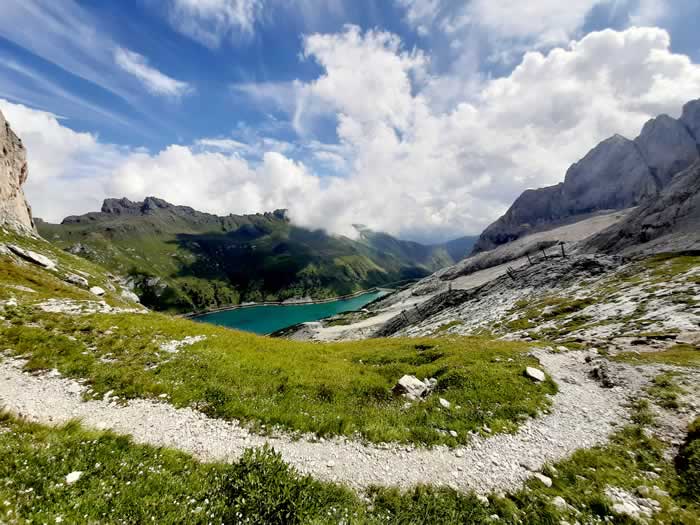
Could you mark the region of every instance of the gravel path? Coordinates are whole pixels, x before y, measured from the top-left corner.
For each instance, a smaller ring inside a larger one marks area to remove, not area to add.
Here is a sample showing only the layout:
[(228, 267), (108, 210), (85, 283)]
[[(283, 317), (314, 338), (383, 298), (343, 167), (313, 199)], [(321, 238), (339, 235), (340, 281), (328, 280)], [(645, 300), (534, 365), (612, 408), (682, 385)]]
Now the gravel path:
[(470, 446), (459, 449), (441, 447), (426, 449), (395, 446), (369, 446), (343, 439), (319, 441), (308, 439), (294, 440), (285, 436), (268, 438), (252, 434), (234, 422), (211, 419), (191, 409), (177, 409), (166, 403), (147, 400), (134, 400), (124, 407), (103, 400), (82, 402), (80, 395), (83, 387), (77, 382), (52, 374), (36, 376), (22, 372), (22, 361), (5, 359), (0, 362), (0, 404), (18, 416), (42, 423), (59, 424), (78, 418), (87, 426), (132, 435), (136, 442), (175, 448), (190, 453), (203, 460), (234, 460), (247, 448), (261, 446), (267, 442), (280, 452), (285, 460), (300, 470), (325, 480), (341, 482), (355, 488), (363, 488), (373, 484), (406, 487), (425, 483), (481, 492), (516, 489), (546, 462), (556, 462), (578, 449), (604, 442), (617, 425), (623, 424), (627, 415), (624, 406), (631, 387), (604, 389), (587, 377), (583, 352), (551, 353), (537, 349), (536, 354), (542, 365), (559, 384), (560, 392), (554, 397), (551, 413), (528, 421), (516, 434), (474, 439)]

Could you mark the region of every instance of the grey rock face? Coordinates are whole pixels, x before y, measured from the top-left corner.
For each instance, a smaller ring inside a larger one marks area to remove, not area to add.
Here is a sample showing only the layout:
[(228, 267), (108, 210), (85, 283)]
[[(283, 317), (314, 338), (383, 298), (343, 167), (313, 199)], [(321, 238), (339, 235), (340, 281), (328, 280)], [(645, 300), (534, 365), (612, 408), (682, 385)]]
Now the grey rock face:
[(0, 225), (8, 225), (17, 229), (36, 232), (32, 217), (30, 207), (25, 198), (22, 187), (28, 176), (28, 168), (26, 158), (26, 152), (21, 140), (15, 134), (0, 111)]
[(656, 198), (650, 200), (635, 210), (621, 222), (610, 227), (586, 242), (584, 249), (590, 251), (598, 251), (606, 253), (652, 253), (664, 251), (675, 251), (700, 249), (700, 159), (690, 167), (676, 175), (670, 185)]
[(695, 139), (698, 144), (700, 144), (700, 99), (686, 103), (683, 109), (681, 120)]
[(681, 119), (676, 120), (664, 114), (649, 121), (634, 142), (617, 135), (602, 142), (568, 170), (563, 183), (535, 190), (526, 190), (514, 203), (505, 215), (485, 229), (475, 246), (473, 253), (478, 253), (512, 241), (534, 231), (543, 230), (582, 218), (589, 214), (604, 210), (617, 210), (636, 206), (656, 195), (672, 182), (674, 175), (687, 168), (700, 157), (700, 99), (685, 105)]
[(658, 179), (658, 183), (661, 188), (667, 186), (673, 176), (691, 165), (699, 157), (697, 143), (683, 122), (674, 119), (666, 115), (662, 115), (646, 123), (639, 137), (634, 141), (641, 152), (653, 175)]
[(604, 209), (621, 209), (636, 205), (645, 198), (654, 194), (658, 191), (657, 185), (645, 160), (632, 142), (618, 134), (598, 145), (580, 161), (576, 163), (568, 170), (562, 187), (563, 209), (569, 215), (576, 215)]

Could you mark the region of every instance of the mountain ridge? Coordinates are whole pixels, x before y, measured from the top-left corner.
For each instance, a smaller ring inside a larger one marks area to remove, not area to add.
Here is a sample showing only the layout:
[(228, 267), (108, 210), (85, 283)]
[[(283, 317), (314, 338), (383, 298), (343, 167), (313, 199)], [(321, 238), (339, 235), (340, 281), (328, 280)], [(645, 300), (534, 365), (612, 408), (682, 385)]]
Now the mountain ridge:
[(476, 254), (506, 243), (532, 232), (541, 231), (587, 215), (608, 210), (617, 210), (636, 206), (660, 193), (671, 181), (674, 175), (692, 165), (700, 156), (700, 99), (685, 103), (679, 120), (663, 114), (647, 121), (634, 141), (617, 134), (602, 141), (568, 169), (562, 182), (552, 186), (526, 190), (517, 198), (504, 215), (483, 231), (472, 252)]
[(59, 225), (37, 220), (40, 234), (63, 248), (101, 264), (117, 273), (129, 275), (129, 283), (146, 305), (158, 309), (189, 311), (229, 305), (241, 301), (283, 300), (301, 297), (324, 298), (352, 293), (361, 289), (424, 277), (439, 268), (454, 262), (444, 245), (430, 246), (397, 239), (387, 234), (363, 229), (358, 240), (293, 225), (284, 209), (258, 214), (220, 216), (173, 204), (156, 197), (146, 197), (142, 202), (125, 199), (105, 199), (101, 211), (66, 217)]

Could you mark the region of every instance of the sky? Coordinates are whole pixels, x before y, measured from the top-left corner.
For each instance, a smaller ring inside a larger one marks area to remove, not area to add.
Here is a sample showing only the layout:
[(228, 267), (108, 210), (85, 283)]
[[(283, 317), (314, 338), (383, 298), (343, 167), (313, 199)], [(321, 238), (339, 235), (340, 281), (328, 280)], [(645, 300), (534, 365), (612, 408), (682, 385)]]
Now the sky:
[(693, 0), (322, 0), (3, 0), (0, 21), (0, 109), (28, 148), (29, 176), (25, 189), (36, 216), (56, 223), (66, 216), (98, 210), (104, 197), (157, 197), (217, 214), (252, 213), (287, 208), (294, 223), (351, 236), (357, 223), (404, 238), (430, 243), (477, 233), (502, 214), (523, 190), (561, 182), (568, 167), (599, 142), (616, 132), (633, 139), (647, 120), (663, 112), (678, 117), (685, 102), (700, 97), (700, 37), (696, 31), (700, 2)]

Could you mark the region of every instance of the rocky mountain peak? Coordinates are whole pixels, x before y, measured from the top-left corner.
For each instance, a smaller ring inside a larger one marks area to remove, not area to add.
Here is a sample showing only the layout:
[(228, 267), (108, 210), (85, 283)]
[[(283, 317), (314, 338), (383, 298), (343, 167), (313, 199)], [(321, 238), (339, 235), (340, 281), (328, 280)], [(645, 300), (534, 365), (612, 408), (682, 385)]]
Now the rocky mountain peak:
[(635, 206), (656, 195), (671, 183), (675, 176), (695, 163), (700, 157), (700, 99), (686, 103), (679, 121), (667, 115), (661, 115), (647, 122), (634, 142), (620, 135), (614, 135), (603, 141), (567, 170), (563, 184), (523, 192), (506, 213), (483, 232), (472, 253), (491, 249), (535, 231), (548, 229), (598, 211), (627, 208)]
[(681, 119), (680, 119), (688, 129), (695, 139), (696, 143), (700, 144), (700, 99), (699, 99), (688, 102), (683, 108)]
[(0, 111), (0, 224), (8, 225), (21, 230), (36, 231), (32, 218), (31, 209), (24, 195), (22, 187), (28, 176), (28, 167), (26, 157), (26, 151), (22, 142), (12, 130), (9, 123), (5, 119), (4, 115)]
[(643, 128), (641, 133), (634, 141), (656, 179), (660, 189), (669, 183), (673, 175), (689, 167), (698, 157), (697, 143), (684, 123), (667, 115), (663, 114), (647, 122)]

